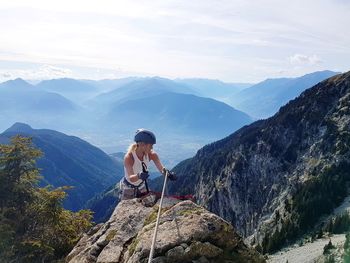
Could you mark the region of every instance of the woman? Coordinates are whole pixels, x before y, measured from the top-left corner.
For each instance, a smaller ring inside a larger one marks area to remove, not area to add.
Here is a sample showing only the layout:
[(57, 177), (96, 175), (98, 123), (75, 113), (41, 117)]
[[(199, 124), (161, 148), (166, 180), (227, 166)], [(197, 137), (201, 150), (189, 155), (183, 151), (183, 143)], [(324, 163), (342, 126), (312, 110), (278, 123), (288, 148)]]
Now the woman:
[(121, 183), (121, 187), (122, 193), (121, 200), (131, 199), (133, 198), (140, 197), (147, 194), (149, 191), (147, 183), (147, 178), (149, 177), (148, 168), (149, 162), (153, 161), (158, 170), (165, 175), (167, 171), (169, 180), (176, 180), (176, 177), (174, 173), (168, 171), (162, 164), (156, 152), (153, 151), (153, 146), (156, 142), (156, 138), (154, 134), (150, 131), (145, 129), (137, 129), (134, 139), (135, 142), (130, 146), (124, 158), (124, 169), (125, 175)]

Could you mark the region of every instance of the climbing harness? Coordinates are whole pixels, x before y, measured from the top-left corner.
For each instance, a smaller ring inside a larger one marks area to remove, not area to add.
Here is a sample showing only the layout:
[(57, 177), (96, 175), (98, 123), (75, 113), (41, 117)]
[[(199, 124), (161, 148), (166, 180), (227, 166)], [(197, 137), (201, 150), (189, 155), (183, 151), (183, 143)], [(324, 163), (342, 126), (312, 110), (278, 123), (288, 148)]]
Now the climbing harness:
[[(143, 172), (148, 173), (147, 165), (142, 161), (141, 165), (142, 163), (142, 166)], [(147, 179), (143, 182), (145, 182), (146, 189), (147, 191), (147, 195), (150, 191), (149, 190)]]

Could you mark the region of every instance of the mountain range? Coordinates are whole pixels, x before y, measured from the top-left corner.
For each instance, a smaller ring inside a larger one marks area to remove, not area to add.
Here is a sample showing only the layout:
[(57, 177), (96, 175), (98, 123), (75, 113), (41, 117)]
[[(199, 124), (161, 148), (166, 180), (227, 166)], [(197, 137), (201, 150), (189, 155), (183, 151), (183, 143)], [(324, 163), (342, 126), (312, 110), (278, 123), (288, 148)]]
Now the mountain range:
[(279, 108), (302, 93), (303, 91), (332, 76), (340, 73), (326, 70), (324, 71), (315, 72), (296, 78), (286, 78), (268, 79), (243, 90), (233, 95), (227, 100), (229, 104), (257, 119), (264, 119), (273, 115), (277, 112)]
[[(167, 142), (168, 147), (156, 146), (166, 166), (171, 167), (181, 160), (193, 156), (198, 149), (206, 144), (228, 135), (243, 126), (250, 123), (253, 119), (249, 114), (256, 118), (275, 113), (281, 106), (304, 89), (334, 72), (317, 72), (299, 78), (283, 80), (268, 80), (262, 83), (250, 87), (251, 84), (225, 83), (217, 80), (197, 79), (179, 79), (173, 80), (156, 77), (150, 78), (127, 78), (116, 80), (102, 80), (98, 81), (86, 80), (60, 79), (43, 81), (34, 86), (20, 79), (0, 84), (0, 109), (0, 129), (4, 130), (15, 122), (23, 122), (37, 128), (49, 128), (78, 136), (101, 148), (107, 152), (124, 151), (131, 142), (132, 136), (136, 129), (141, 127), (154, 130), (160, 142)], [(231, 98), (241, 98), (241, 103), (239, 103)], [(247, 113), (237, 110), (237, 108), (246, 110)]]
[(110, 106), (117, 102), (123, 102), (127, 101), (131, 99), (136, 99), (148, 97), (168, 92), (173, 92), (187, 94), (193, 94), (198, 93), (194, 90), (185, 85), (177, 83), (171, 80), (157, 77), (153, 78), (139, 79), (129, 82), (124, 85), (109, 92), (101, 94), (92, 99), (89, 103), (89, 105), (94, 105), (100, 107), (104, 107), (108, 109)]
[[(141, 127), (157, 130), (160, 141), (169, 141), (172, 145), (173, 151), (162, 154), (168, 167), (183, 159), (193, 155), (197, 147), (226, 135), (245, 124), (251, 121), (250, 117), (221, 102), (203, 97), (199, 97), (200, 91), (196, 88), (167, 79), (155, 77), (153, 78), (129, 78), (118, 80), (108, 80), (96, 81), (65, 79), (58, 79), (43, 81), (34, 86), (20, 79), (0, 84), (0, 96), (2, 104), (0, 111), (0, 129), (6, 129), (15, 122), (24, 122), (38, 128), (47, 128), (69, 133), (88, 140), (108, 152), (124, 151), (130, 141), (135, 130)], [(205, 115), (208, 115), (207, 122), (202, 125), (200, 130), (195, 127)], [(174, 102), (164, 105), (170, 98), (175, 98)], [(182, 116), (177, 112), (181, 109)], [(179, 137), (179, 131), (184, 134)], [(126, 108), (131, 110), (126, 112)], [(211, 125), (216, 123), (221, 125)], [(158, 115), (159, 111), (162, 115)]]
[(96, 147), (74, 136), (69, 136), (56, 131), (45, 129), (33, 129), (28, 125), (21, 123), (16, 123), (0, 135), (0, 143), (8, 143), (11, 137), (17, 135), (31, 137), (35, 146), (43, 152), (43, 156), (36, 162), (41, 171), (42, 179), (40, 183), (42, 186), (47, 185), (51, 185), (55, 187), (66, 186), (75, 187), (67, 193), (69, 194), (64, 204), (65, 208), (76, 211), (82, 208), (88, 200), (117, 182), (123, 175), (123, 166), (113, 161), (111, 157)]
[(246, 83), (226, 83), (219, 80), (203, 79), (174, 79), (178, 83), (185, 84), (197, 92), (199, 96), (211, 98), (228, 103), (229, 101), (228, 99), (239, 92), (252, 86), (254, 84)]
[(116, 125), (118, 129), (135, 130), (139, 127), (147, 127), (160, 133), (176, 134), (180, 132), (188, 136), (213, 137), (221, 137), (229, 134), (233, 131), (253, 121), (248, 115), (234, 109), (228, 105), (213, 99), (199, 97), (194, 95), (168, 92), (152, 96), (138, 99), (131, 99), (125, 102), (116, 104), (107, 115), (107, 121)]
[(55, 113), (63, 113), (76, 110), (76, 107), (73, 102), (70, 101), (61, 95), (53, 92), (49, 92), (41, 90), (30, 84), (21, 79), (16, 79), (14, 80), (8, 81), (0, 84), (0, 104), (1, 110), (13, 111), (28, 110), (35, 111), (39, 111)]
[(348, 194), (347, 186), (350, 182), (350, 131), (350, 71), (328, 79), (303, 92), (300, 96), (286, 104), (271, 118), (258, 121), (237, 131), (228, 137), (210, 144), (199, 150), (195, 156), (178, 164), (173, 170), (179, 175), (177, 182), (169, 183), (169, 193), (186, 194), (195, 194), (197, 202), (232, 223), (243, 236), (247, 237), (265, 253), (278, 248), (286, 242), (292, 240), (312, 228), (322, 216), (328, 214), (341, 203)]
[[(159, 132), (160, 152), (170, 159), (176, 160), (185, 156), (179, 147), (173, 149), (173, 145), (191, 143), (198, 137), (208, 141), (220, 136), (225, 137), (200, 148), (194, 156), (181, 162), (173, 170), (178, 174), (178, 180), (167, 185), (171, 194), (194, 194), (199, 204), (233, 224), (240, 234), (261, 252), (268, 253), (280, 248), (284, 244), (292, 241), (308, 231), (321, 231), (320, 221), (322, 217), (329, 214), (349, 195), (350, 175), (350, 72), (339, 74), (327, 71), (306, 75), (300, 78), (271, 80), (240, 90), (235, 90), (233, 96), (248, 99), (243, 101), (254, 117), (274, 116), (248, 124), (253, 121), (248, 115), (212, 98), (204, 98), (194, 84), (181, 83), (182, 92), (175, 92), (177, 85), (171, 81), (158, 78), (150, 79), (129, 79), (125, 85), (129, 85), (129, 90), (122, 84), (112, 91), (95, 97), (91, 100), (86, 101), (84, 119), (76, 119), (76, 123), (90, 121), (103, 138), (107, 133), (122, 133), (118, 140), (122, 141), (129, 137), (130, 143), (135, 128), (146, 125)], [(33, 129), (24, 123), (17, 123), (0, 135), (0, 143), (6, 143), (15, 133), (33, 137), (33, 143), (46, 154), (37, 162), (43, 173), (42, 185), (51, 184), (55, 186), (72, 185), (76, 188), (70, 191), (66, 207), (73, 210), (80, 209), (88, 199), (90, 205), (98, 205), (100, 216), (106, 218), (106, 212), (111, 212), (111, 206), (115, 206), (116, 200), (112, 198), (112, 187), (123, 175), (121, 164), (122, 153), (116, 154), (114, 160), (99, 149), (76, 137), (45, 129)], [(39, 103), (32, 103), (36, 97), (52, 95), (56, 99), (47, 106), (55, 105), (56, 100), (66, 102), (56, 110), (71, 109), (61, 116), (77, 116), (74, 112), (82, 110), (80, 106), (58, 94), (31, 85), (20, 79), (0, 84), (0, 95), (4, 94), (3, 114), (12, 111), (32, 113), (36, 111), (44, 115)], [(162, 178), (158, 178), (150, 183), (154, 190), (160, 190)], [(23, 101), (17, 100), (16, 93), (25, 95)], [(11, 115), (2, 115), (4, 120), (11, 121)], [(106, 137), (107, 144), (118, 143)], [(143, 86), (144, 81), (152, 84)]]
[(45, 90), (45, 91), (58, 93), (67, 98), (73, 101), (78, 104), (79, 104), (88, 99), (95, 96), (101, 92), (100, 89), (86, 82), (78, 80), (66, 78), (58, 79), (46, 80), (42, 81), (36, 85), (37, 89), (41, 90)]
[(0, 84), (0, 129), (4, 130), (15, 122), (22, 122), (41, 127), (49, 127), (53, 129), (66, 129), (64, 128), (77, 129), (79, 126), (79, 120), (83, 112), (82, 108), (67, 98), (57, 93), (39, 89), (21, 79), (8, 81)]

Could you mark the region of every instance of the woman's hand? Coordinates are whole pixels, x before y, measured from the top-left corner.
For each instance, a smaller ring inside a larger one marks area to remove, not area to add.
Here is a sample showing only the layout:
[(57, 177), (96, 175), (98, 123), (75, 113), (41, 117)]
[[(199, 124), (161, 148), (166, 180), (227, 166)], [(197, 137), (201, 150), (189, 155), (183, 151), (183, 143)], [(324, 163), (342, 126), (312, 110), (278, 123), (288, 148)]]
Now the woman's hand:
[(138, 175), (138, 178), (144, 181), (147, 180), (148, 176), (149, 178), (149, 173), (147, 172), (140, 172), (136, 175)]
[(163, 171), (162, 171), (165, 176), (168, 172), (168, 176), (169, 180), (173, 181), (177, 180), (177, 176), (176, 176), (175, 172), (172, 172), (165, 168), (163, 168)]

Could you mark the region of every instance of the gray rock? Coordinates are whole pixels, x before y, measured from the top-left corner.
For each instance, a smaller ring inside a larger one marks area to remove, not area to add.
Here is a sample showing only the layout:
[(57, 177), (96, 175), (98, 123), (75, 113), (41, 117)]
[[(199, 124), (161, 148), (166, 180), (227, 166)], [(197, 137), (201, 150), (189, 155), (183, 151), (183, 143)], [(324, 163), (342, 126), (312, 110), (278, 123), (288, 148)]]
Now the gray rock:
[(179, 262), (185, 258), (185, 249), (181, 246), (177, 246), (167, 251), (166, 254), (167, 262), (171, 263), (174, 262)]
[[(169, 204), (162, 211), (158, 232), (153, 262), (164, 263), (188, 262), (195, 261), (202, 263), (213, 262), (222, 262), (226, 260), (239, 259), (243, 262), (266, 262), (259, 254), (245, 245), (240, 237), (228, 222), (190, 201), (179, 201), (166, 198), (164, 203)], [(127, 263), (139, 263), (148, 261), (155, 225), (156, 216), (158, 211), (157, 206), (151, 207), (145, 207), (135, 199), (120, 202), (108, 222), (101, 227), (91, 236), (85, 235), (67, 257), (65, 262), (74, 263), (89, 262), (110, 263), (114, 262)]]

